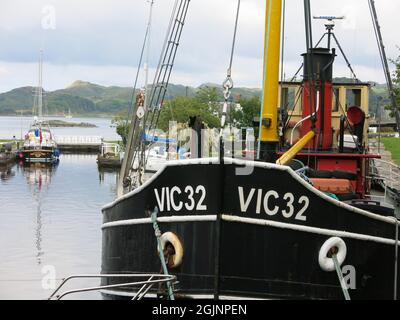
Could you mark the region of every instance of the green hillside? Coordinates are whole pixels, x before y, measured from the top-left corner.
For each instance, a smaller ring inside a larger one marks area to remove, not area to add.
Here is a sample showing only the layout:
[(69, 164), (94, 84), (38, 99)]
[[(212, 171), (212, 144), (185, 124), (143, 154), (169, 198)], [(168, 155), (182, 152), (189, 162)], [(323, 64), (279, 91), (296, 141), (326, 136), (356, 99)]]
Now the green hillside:
[(35, 88), (31, 87), (21, 87), (23, 88), (14, 89), (6, 93), (0, 94), (0, 114), (5, 114), (9, 115), (16, 114), (18, 110), (23, 110), (26, 112), (31, 112), (34, 100), (34, 92)]
[[(62, 115), (66, 113), (70, 110), (73, 115), (89, 115), (104, 114), (113, 115), (130, 107), (132, 99), (132, 88), (112, 86), (108, 87), (82, 81), (76, 81), (64, 89), (44, 93), (44, 113), (51, 115)], [(22, 109), (26, 115), (32, 112), (35, 87), (22, 87), (0, 94), (0, 115), (17, 115)], [(220, 84), (206, 83), (197, 88), (180, 85), (170, 84), (167, 92), (166, 99), (169, 100), (178, 96), (195, 96), (199, 89), (206, 87), (217, 88), (218, 93), (222, 99), (223, 92)], [(382, 96), (382, 106), (389, 102), (386, 88), (384, 85), (374, 84), (370, 94), (370, 104), (371, 112), (375, 112), (378, 98)], [(236, 98), (240, 97), (249, 98), (256, 96), (261, 97), (262, 93), (260, 89), (254, 88), (234, 88), (231, 95)], [(335, 79), (342, 82), (350, 80), (345, 78)]]

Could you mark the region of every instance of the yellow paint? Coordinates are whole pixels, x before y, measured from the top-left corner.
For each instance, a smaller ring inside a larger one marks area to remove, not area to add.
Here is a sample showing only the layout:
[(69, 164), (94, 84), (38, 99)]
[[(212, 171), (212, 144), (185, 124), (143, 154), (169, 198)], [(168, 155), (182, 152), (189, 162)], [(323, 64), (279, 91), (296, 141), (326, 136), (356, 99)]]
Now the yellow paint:
[(278, 127), (278, 106), (279, 84), (280, 47), (281, 33), (281, 22), (282, 0), (267, 0), (266, 11), (265, 43), (264, 56), (263, 94), (262, 117), (260, 136), (260, 140), (263, 142), (279, 142)]
[(303, 148), (315, 135), (315, 131), (310, 131), (304, 136), (294, 145), (279, 158), (276, 162), (276, 164), (283, 165), (285, 165), (291, 161)]

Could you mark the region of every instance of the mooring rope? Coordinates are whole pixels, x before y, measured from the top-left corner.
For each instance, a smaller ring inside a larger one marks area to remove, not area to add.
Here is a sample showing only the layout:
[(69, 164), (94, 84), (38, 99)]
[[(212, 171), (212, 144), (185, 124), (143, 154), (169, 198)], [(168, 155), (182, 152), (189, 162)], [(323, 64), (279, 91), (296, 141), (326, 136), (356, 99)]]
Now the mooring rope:
[(337, 258), (336, 254), (332, 254), (332, 259), (334, 263), (338, 278), (343, 292), (344, 296), (346, 300), (351, 300), (348, 290), (348, 289), (345, 283), (340, 265)]
[[(162, 234), (157, 222), (158, 208), (156, 207), (153, 212), (151, 216), (156, 238), (157, 240), (157, 244), (159, 256), (164, 274), (167, 276), (169, 275), (168, 270), (163, 253), (163, 250), (160, 238)], [(170, 300), (175, 300), (171, 284), (168, 280), (167, 284), (168, 290), (168, 296)]]

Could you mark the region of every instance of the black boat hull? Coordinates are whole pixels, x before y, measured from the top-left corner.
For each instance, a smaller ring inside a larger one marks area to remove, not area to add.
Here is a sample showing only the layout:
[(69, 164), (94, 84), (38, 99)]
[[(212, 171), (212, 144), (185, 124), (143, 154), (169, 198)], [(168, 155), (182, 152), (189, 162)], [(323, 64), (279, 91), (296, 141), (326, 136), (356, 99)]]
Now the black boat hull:
[[(230, 297), (308, 299), (343, 299), (343, 294), (335, 271), (328, 272), (323, 270), (319, 262), (319, 254), (324, 242), (333, 237), (340, 237), (348, 248), (343, 266), (355, 271), (354, 288), (349, 291), (352, 299), (393, 299), (395, 280), (395, 267), (394, 263), (396, 222), (394, 218), (379, 216), (350, 206), (330, 198), (310, 186), (287, 167), (258, 163), (251, 169), (252, 163), (239, 161), (207, 164), (208, 160), (170, 163), (143, 186), (104, 208), (102, 273), (138, 273), (161, 272), (153, 226), (149, 214), (158, 206), (158, 224), (162, 232), (173, 232), (181, 241), (184, 251), (182, 265), (169, 271), (178, 277), (178, 294), (184, 297)], [(122, 289), (110, 292), (116, 296), (133, 294)]]

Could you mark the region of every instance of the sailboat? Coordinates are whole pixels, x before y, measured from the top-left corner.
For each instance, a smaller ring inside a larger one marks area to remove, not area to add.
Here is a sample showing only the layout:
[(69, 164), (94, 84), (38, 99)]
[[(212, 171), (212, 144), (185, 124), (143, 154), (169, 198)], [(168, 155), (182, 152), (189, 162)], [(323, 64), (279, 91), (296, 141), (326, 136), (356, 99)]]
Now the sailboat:
[(29, 129), (25, 136), (25, 138), (22, 149), (19, 152), (19, 159), (26, 163), (40, 162), (47, 163), (53, 163), (58, 162), (60, 153), (57, 146), (54, 136), (50, 129), (49, 123), (43, 119), (43, 93), (42, 82), (43, 60), (43, 52), (40, 50), (39, 67), (39, 82), (35, 96), (33, 110), (34, 117)]
[[(225, 157), (222, 142), (219, 157), (184, 160), (167, 162), (155, 175), (138, 187), (132, 185), (132, 166), (137, 148), (128, 148), (120, 181), (122, 192), (115, 201), (103, 207), (103, 232), (102, 274), (136, 273), (151, 274), (160, 272), (176, 276), (179, 282), (146, 289), (147, 296), (156, 298), (269, 299), (398, 299), (397, 293), (400, 289), (399, 268), (399, 223), (393, 207), (374, 200), (369, 181), (370, 168), (379, 155), (368, 153), (368, 84), (357, 81), (351, 84), (333, 83), (333, 68), (337, 53), (331, 42), (334, 36), (328, 28), (328, 46), (315, 48), (311, 40), (311, 10), (309, 1), (304, 1), (307, 47), (307, 52), (303, 54), (304, 80), (298, 83), (281, 83), (281, 91), (285, 86), (296, 86), (299, 98), (293, 110), (279, 106), (279, 76), (282, 12), (282, 0), (266, 0), (266, 15), (263, 98), (259, 127), (257, 158), (253, 160)], [(136, 297), (143, 289), (112, 288), (120, 280), (108, 278), (101, 284), (112, 287), (103, 293), (113, 298)], [(353, 105), (340, 106), (341, 101), (346, 103), (346, 85), (360, 91)], [(181, 0), (176, 22), (183, 27), (189, 1)], [(169, 45), (179, 44), (179, 39), (172, 30)], [(162, 78), (154, 87), (164, 91), (167, 84)], [(173, 61), (160, 64), (162, 70), (171, 70)], [(135, 139), (132, 131), (128, 147)]]
[(70, 107), (67, 115), (65, 115), (65, 118), (70, 119), (72, 119), (73, 118), (71, 112), (71, 110)]

